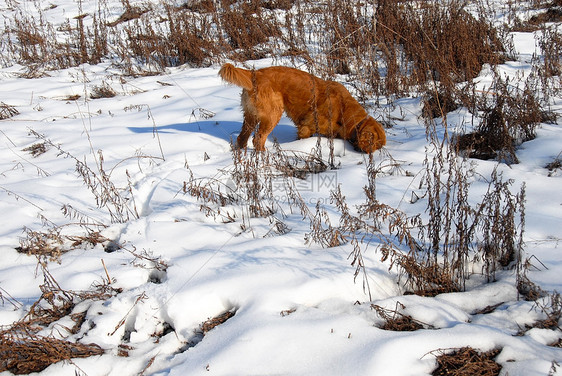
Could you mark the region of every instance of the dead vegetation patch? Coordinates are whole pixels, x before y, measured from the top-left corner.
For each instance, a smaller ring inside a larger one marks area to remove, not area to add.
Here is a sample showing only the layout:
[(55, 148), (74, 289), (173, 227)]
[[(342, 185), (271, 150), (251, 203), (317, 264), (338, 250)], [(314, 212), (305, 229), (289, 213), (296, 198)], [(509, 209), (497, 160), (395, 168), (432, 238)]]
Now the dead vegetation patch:
[(537, 14), (532, 16), (526, 23), (530, 26), (534, 26), (538, 27), (547, 23), (557, 23), (562, 22), (562, 4), (560, 4), (560, 1), (553, 1), (552, 3), (548, 4), (545, 10)]
[(232, 309), (230, 310), (225, 312), (221, 314), (207, 320), (200, 325), (200, 329), (203, 334), (204, 335), (216, 327), (224, 323), (231, 318), (236, 314), (236, 309)]
[(97, 285), (96, 289), (92, 291), (71, 291), (63, 290), (49, 271), (45, 262), (38, 260), (38, 269), (43, 273), (44, 283), (40, 286), (41, 296), (30, 308), (27, 314), (20, 320), (0, 331), (0, 372), (7, 371), (17, 374), (25, 374), (41, 371), (50, 365), (65, 360), (94, 356), (103, 354), (104, 350), (96, 344), (86, 344), (78, 342), (72, 342), (64, 338), (37, 334), (42, 330), (47, 328), (62, 318), (69, 316), (74, 324), (71, 328), (63, 326), (57, 331), (60, 335), (66, 332), (68, 335), (78, 333), (86, 318), (86, 311), (72, 313), (76, 304), (89, 300), (106, 300), (120, 292), (109, 285), (108, 281)]
[(85, 344), (77, 342), (71, 342), (61, 339), (50, 337), (41, 336), (25, 331), (21, 332), (12, 328), (0, 332), (0, 372), (8, 371), (17, 375), (27, 374), (35, 372), (40, 372), (52, 364), (65, 360), (69, 360), (73, 358), (84, 358), (103, 354), (104, 350), (96, 344)]
[(371, 309), (375, 310), (378, 316), (384, 320), (384, 324), (378, 327), (384, 330), (395, 331), (414, 331), (426, 328), (431, 328), (431, 326), (424, 324), (420, 321), (413, 318), (409, 315), (404, 314), (398, 311), (400, 309), (405, 309), (404, 305), (398, 302), (396, 309), (392, 310), (384, 308), (378, 305), (371, 304)]
[(427, 118), (440, 118), (444, 117), (448, 113), (454, 111), (459, 108), (459, 104), (456, 101), (451, 93), (447, 91), (437, 91), (433, 90), (428, 92), (427, 92), (423, 99), (422, 115)]
[(550, 117), (543, 107), (536, 91), (531, 89), (533, 82), (527, 81), (521, 89), (508, 81), (496, 76), (495, 82), (491, 85), (496, 89), (494, 93), (485, 93), (481, 97), (474, 100), (475, 109), (482, 114), (482, 120), (473, 132), (459, 136), (456, 141), (456, 148), (470, 158), (486, 159), (494, 159), (509, 164), (519, 163), (516, 154), (516, 148), (524, 142), (532, 140), (536, 137), (536, 130), (540, 123), (548, 121)]
[(23, 149), (22, 150), (22, 151), (29, 152), (34, 158), (39, 156), (47, 152), (48, 148), (48, 144), (47, 146), (45, 142), (40, 142), (32, 145)]
[(7, 104), (3, 102), (0, 102), (0, 120), (4, 120), (12, 117), (20, 113), (19, 112), (14, 106), (12, 106)]
[(556, 176), (562, 169), (562, 153), (560, 153), (554, 160), (545, 165), (545, 168), (549, 171), (548, 174), (549, 177)]
[(107, 26), (114, 27), (121, 23), (140, 18), (144, 14), (150, 11), (150, 8), (146, 7), (143, 8), (139, 7), (130, 6), (127, 1), (127, 5), (125, 11), (114, 21), (107, 23)]
[(502, 368), (494, 359), (501, 351), (501, 349), (497, 349), (481, 353), (470, 347), (465, 347), (451, 351), (447, 349), (443, 349), (431, 352), (436, 355), (438, 366), (432, 373), (433, 376), (495, 376), (499, 375)]
[(90, 231), (83, 235), (63, 235), (61, 227), (52, 227), (45, 231), (35, 231), (28, 228), (24, 228), (25, 237), (20, 238), (20, 246), (15, 248), (17, 252), (53, 261), (59, 260), (62, 255), (68, 251), (82, 247), (93, 247), (99, 244), (107, 244), (112, 242), (97, 231)]
[(545, 317), (544, 319), (538, 320), (534, 323), (530, 325), (526, 323), (525, 328), (520, 330), (519, 335), (522, 335), (529, 330), (535, 328), (561, 331), (560, 322), (562, 315), (562, 297), (558, 292), (554, 291), (554, 292), (536, 300), (534, 306), (535, 310), (541, 312)]
[(110, 86), (106, 83), (104, 83), (98, 86), (94, 86), (91, 91), (90, 96), (91, 99), (112, 98), (116, 96), (117, 92)]

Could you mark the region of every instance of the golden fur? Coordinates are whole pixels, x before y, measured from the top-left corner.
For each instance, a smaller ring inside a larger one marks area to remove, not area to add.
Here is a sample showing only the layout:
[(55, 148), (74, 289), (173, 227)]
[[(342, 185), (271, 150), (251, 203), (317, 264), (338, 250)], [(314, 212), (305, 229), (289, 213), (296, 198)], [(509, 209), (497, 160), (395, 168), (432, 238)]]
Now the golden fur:
[(249, 137), (255, 129), (253, 144), (256, 150), (264, 150), (265, 141), (285, 112), (297, 127), (298, 139), (306, 138), (316, 134), (348, 140), (364, 152), (370, 153), (385, 145), (386, 137), (382, 125), (370, 116), (340, 83), (323, 80), (303, 71), (287, 67), (270, 67), (257, 70), (248, 70), (235, 67), (231, 64), (224, 64), (218, 74), (225, 81), (243, 88), (241, 104), (243, 108), (244, 118), (242, 129), (237, 139), (237, 147), (245, 148)]

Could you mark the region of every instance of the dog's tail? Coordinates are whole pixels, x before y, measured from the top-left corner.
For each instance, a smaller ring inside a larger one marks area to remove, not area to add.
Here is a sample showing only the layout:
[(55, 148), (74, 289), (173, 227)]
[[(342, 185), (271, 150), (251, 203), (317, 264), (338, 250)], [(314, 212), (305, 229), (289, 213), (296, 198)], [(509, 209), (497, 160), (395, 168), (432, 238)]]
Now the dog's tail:
[(229, 63), (225, 63), (221, 68), (219, 72), (219, 76), (225, 81), (232, 84), (239, 86), (250, 91), (253, 87), (252, 80), (252, 71), (240, 68), (237, 68), (233, 65)]

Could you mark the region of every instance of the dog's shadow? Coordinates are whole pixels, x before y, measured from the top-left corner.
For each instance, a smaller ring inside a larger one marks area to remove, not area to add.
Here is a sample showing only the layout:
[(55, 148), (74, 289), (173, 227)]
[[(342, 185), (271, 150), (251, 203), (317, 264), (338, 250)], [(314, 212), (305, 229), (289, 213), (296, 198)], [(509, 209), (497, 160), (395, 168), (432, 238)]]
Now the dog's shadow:
[[(240, 132), (242, 126), (242, 122), (226, 121), (220, 121), (207, 120), (188, 123), (176, 123), (156, 127), (156, 131), (161, 134), (183, 132), (206, 134), (223, 140), (227, 142), (235, 142), (237, 137)], [(297, 140), (297, 128), (288, 120), (284, 121), (282, 120), (274, 129), (267, 139), (270, 141), (276, 140), (281, 144)], [(132, 126), (127, 128), (134, 133), (154, 133), (155, 130), (153, 126), (136, 127)]]

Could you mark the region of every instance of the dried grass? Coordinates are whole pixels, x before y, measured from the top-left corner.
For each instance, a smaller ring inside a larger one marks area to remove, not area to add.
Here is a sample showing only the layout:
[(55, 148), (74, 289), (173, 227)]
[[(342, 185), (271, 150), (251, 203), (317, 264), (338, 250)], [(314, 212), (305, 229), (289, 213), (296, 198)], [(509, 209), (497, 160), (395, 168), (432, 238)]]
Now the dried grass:
[(484, 353), (480, 353), (469, 347), (465, 347), (452, 351), (448, 350), (438, 350), (431, 353), (438, 354), (436, 358), (438, 366), (432, 373), (433, 376), (495, 376), (499, 375), (502, 367), (493, 360), (502, 350), (492, 350)]
[(378, 305), (371, 304), (371, 309), (375, 310), (378, 316), (384, 320), (384, 324), (378, 327), (384, 330), (395, 331), (414, 331), (426, 328), (432, 327), (413, 318), (409, 315), (406, 315), (398, 311), (399, 309), (404, 310), (405, 306), (398, 302), (395, 309), (393, 310), (386, 309)]
[(5, 120), (10, 118), (20, 113), (19, 112), (14, 106), (13, 106), (3, 103), (5, 102), (0, 102), (0, 120)]
[(73, 343), (62, 339), (40, 336), (25, 330), (21, 331), (13, 327), (7, 330), (0, 331), (0, 372), (8, 371), (14, 374), (20, 375), (35, 372), (40, 372), (52, 364), (65, 360), (69, 360), (73, 358), (84, 358), (92, 356), (102, 355), (105, 351), (96, 344), (84, 344), (77, 342)]
[(548, 176), (555, 176), (559, 174), (562, 169), (562, 152), (558, 154), (558, 155), (554, 160), (545, 165), (545, 167), (549, 172), (548, 171)]
[(35, 231), (28, 228), (24, 228), (25, 237), (20, 238), (20, 246), (15, 248), (17, 251), (26, 255), (35, 256), (52, 261), (58, 261), (63, 254), (74, 249), (86, 247), (93, 247), (99, 244), (108, 244), (111, 240), (101, 235), (100, 231), (93, 231), (89, 230), (85, 235), (66, 235), (62, 234), (63, 227), (52, 227), (45, 231)]
[(23, 149), (22, 150), (22, 151), (29, 152), (34, 158), (39, 156), (47, 152), (49, 146), (45, 144), (47, 143), (41, 142), (40, 143), (36, 143), (30, 146)]
[(234, 309), (225, 312), (221, 314), (207, 320), (200, 325), (200, 329), (204, 335), (216, 327), (224, 323), (231, 318), (236, 314), (236, 309)]
[[(106, 283), (99, 285), (95, 291), (77, 292), (63, 290), (48, 270), (46, 263), (38, 260), (38, 269), (43, 273), (44, 283), (39, 287), (42, 293), (40, 297), (30, 308), (27, 314), (20, 320), (0, 331), (0, 372), (7, 371), (17, 374), (25, 374), (41, 371), (50, 365), (61, 361), (100, 355), (104, 353), (103, 349), (95, 344), (85, 344), (78, 342), (71, 342), (63, 338), (58, 338), (36, 334), (64, 317), (69, 316), (74, 323), (72, 328), (63, 327), (70, 334), (78, 333), (86, 317), (86, 311), (71, 313), (76, 304), (88, 300), (105, 300), (119, 292)], [(59, 330), (59, 335), (65, 331)]]

